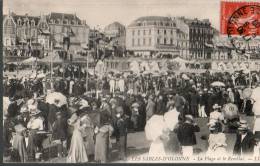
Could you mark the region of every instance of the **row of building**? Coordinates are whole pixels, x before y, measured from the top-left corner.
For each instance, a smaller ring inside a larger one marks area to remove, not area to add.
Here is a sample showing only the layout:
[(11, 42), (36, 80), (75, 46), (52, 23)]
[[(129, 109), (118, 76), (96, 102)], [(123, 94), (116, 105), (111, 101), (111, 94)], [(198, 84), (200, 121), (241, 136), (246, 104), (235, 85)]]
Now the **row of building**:
[[(112, 42), (122, 49), (125, 54), (138, 57), (149, 58), (156, 57), (158, 58), (179, 56), (185, 59), (228, 59), (232, 58), (232, 47), (227, 44), (220, 44), (219, 35), (218, 31), (212, 27), (210, 21), (207, 19), (202, 20), (194, 19), (189, 19), (182, 17), (147, 16), (138, 18), (126, 27), (118, 22), (115, 22), (105, 27), (102, 33)], [(91, 37), (99, 35), (97, 30), (90, 29), (85, 20), (81, 20), (76, 14), (56, 13), (51, 13), (47, 15), (36, 16), (22, 15), (17, 15), (14, 13), (9, 12), (9, 15), (4, 15), (3, 24), (3, 42), (5, 49), (11, 49), (14, 47), (24, 47), (24, 45), (30, 45), (31, 49), (35, 48), (39, 48), (46, 50), (52, 49), (55, 47), (61, 47), (68, 50), (77, 51), (82, 49), (82, 47), (87, 46)]]

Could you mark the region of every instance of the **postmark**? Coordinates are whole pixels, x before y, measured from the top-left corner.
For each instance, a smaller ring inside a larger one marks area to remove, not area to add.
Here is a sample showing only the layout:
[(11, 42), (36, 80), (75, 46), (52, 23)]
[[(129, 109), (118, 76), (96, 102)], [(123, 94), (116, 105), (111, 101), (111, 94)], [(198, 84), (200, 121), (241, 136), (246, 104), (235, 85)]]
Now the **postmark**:
[(221, 7), (221, 30), (223, 34), (227, 34), (230, 41), (233, 46), (237, 52), (244, 54), (253, 50), (249, 47), (251, 47), (252, 43), (255, 43), (260, 41), (260, 40), (255, 40), (257, 36), (259, 39), (260, 33), (260, 3), (244, 2), (222, 2)]

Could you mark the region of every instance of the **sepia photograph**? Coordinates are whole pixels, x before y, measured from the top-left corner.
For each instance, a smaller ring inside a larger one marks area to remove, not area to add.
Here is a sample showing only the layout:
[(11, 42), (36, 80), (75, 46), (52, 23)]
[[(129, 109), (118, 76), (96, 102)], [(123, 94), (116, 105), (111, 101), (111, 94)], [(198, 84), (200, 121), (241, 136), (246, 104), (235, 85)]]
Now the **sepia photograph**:
[(260, 4), (259, 0), (123, 0), (3, 0), (2, 38), (3, 124), (3, 163), (169, 163), (260, 163)]

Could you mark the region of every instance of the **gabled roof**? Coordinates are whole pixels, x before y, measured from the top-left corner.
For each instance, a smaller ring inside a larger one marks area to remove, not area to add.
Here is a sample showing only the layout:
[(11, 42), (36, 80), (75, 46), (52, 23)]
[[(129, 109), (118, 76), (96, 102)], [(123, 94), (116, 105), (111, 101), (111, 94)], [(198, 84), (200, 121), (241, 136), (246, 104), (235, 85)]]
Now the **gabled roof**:
[(19, 18), (22, 22), (22, 26), (24, 24), (27, 18), (28, 18), (29, 22), (30, 26), (31, 24), (33, 19), (35, 21), (35, 25), (37, 25), (40, 19), (40, 17), (38, 16), (31, 16), (27, 14), (23, 15), (17, 15), (14, 13), (12, 13), (12, 16), (14, 20), (16, 23), (17, 25)]
[(51, 20), (51, 19), (56, 20), (60, 19), (61, 20), (67, 19), (67, 20), (71, 21), (75, 20), (78, 21), (79, 26), (80, 25), (82, 24), (80, 19), (76, 16), (76, 14), (61, 13), (52, 12), (48, 15), (48, 19)]

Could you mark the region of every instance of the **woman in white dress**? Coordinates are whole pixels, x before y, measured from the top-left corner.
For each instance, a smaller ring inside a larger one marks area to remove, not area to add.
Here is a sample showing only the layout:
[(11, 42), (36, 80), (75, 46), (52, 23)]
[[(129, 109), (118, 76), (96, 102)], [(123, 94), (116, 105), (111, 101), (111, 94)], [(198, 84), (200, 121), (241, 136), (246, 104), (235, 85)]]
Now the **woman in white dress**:
[(145, 132), (147, 140), (152, 141), (150, 147), (148, 156), (165, 156), (166, 154), (165, 148), (165, 144), (168, 140), (168, 137), (166, 124), (164, 121), (164, 117), (161, 115), (153, 115), (147, 122), (145, 128)]
[(222, 156), (226, 154), (227, 154), (226, 147), (227, 146), (226, 141), (226, 137), (224, 133), (222, 133), (220, 127), (218, 126), (216, 121), (213, 120), (209, 122), (209, 126), (210, 134), (208, 140), (209, 145), (208, 149), (206, 153), (207, 156)]

